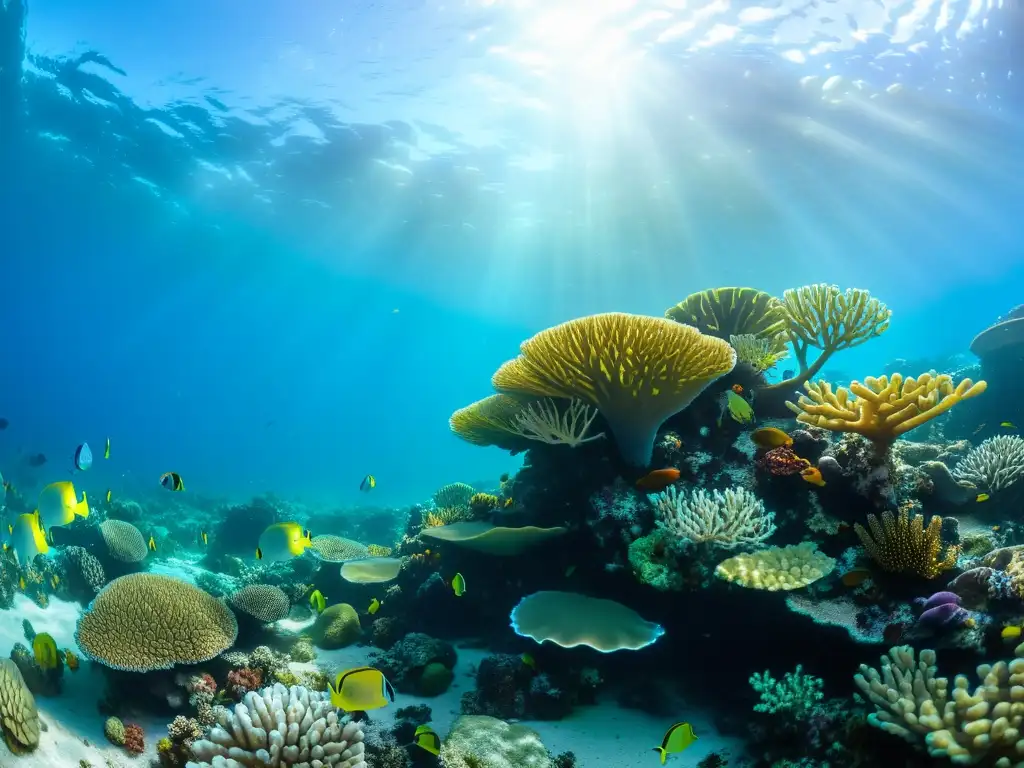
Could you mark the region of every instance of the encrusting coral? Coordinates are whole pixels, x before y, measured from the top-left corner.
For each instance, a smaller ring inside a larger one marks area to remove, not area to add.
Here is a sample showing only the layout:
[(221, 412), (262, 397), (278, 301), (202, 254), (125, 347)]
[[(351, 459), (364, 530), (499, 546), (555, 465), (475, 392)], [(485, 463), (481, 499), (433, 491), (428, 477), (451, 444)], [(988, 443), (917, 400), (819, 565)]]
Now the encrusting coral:
[(657, 431), (666, 419), (687, 407), (710, 383), (733, 370), (736, 353), (726, 341), (701, 334), (697, 329), (667, 319), (622, 313), (607, 313), (575, 319), (543, 331), (522, 343), (519, 357), (501, 365), (491, 382), (499, 392), (555, 398), (576, 398), (596, 406), (608, 424), (623, 459), (642, 468), (650, 463)]
[(946, 546), (942, 540), (942, 518), (936, 515), (929, 520), (928, 526), (924, 527), (924, 517), (917, 513), (911, 517), (908, 509), (903, 509), (896, 515), (888, 511), (882, 513), (881, 520), (871, 513), (867, 519), (870, 532), (857, 522), (854, 528), (864, 547), (875, 562), (886, 571), (914, 575), (927, 579), (931, 579), (954, 567), (960, 554), (960, 545)]
[(960, 765), (989, 765), (998, 768), (1024, 768), (1024, 737), (1020, 731), (1024, 726), (1024, 643), (1016, 647), (1014, 661), (978, 665), (976, 672), (981, 682), (972, 693), (967, 677), (958, 674), (951, 687), (948, 678), (937, 676), (935, 651), (923, 649), (917, 659), (911, 646), (894, 647), (882, 657), (879, 670), (862, 664), (854, 683), (877, 710), (868, 717), (869, 724), (917, 745), (923, 744), (932, 758), (948, 757), (952, 763)]
[(775, 532), (774, 514), (766, 512), (763, 504), (754, 494), (739, 486), (725, 490), (724, 494), (716, 490), (709, 494), (705, 489), (698, 489), (686, 497), (678, 492), (675, 486), (670, 486), (664, 491), (649, 497), (657, 516), (657, 525), (679, 544), (707, 544), (726, 549), (761, 544)]
[(336, 768), (365, 768), (363, 734), (357, 722), (342, 723), (328, 695), (299, 686), (285, 687), (279, 683), (258, 692), (250, 691), (232, 710), (222, 709), (217, 710), (218, 724), (210, 730), (207, 738), (195, 741), (192, 746), (193, 757), (200, 762), (187, 762), (187, 768), (240, 768), (257, 765), (296, 766), (316, 764)]
[(879, 453), (885, 452), (899, 436), (946, 412), (960, 401), (974, 397), (985, 391), (987, 382), (964, 379), (954, 387), (950, 376), (932, 372), (905, 379), (899, 375), (866, 378), (864, 382), (853, 381), (848, 388), (840, 387), (834, 391), (828, 381), (805, 382), (805, 392), (795, 404), (787, 400), (786, 406), (796, 414), (799, 422), (836, 432), (858, 433), (871, 441)]
[(237, 635), (237, 622), (231, 610), (222, 602), (195, 586), (167, 576), (139, 572), (121, 577), (107, 584), (78, 621), (75, 636), (77, 644), (87, 657), (114, 669), (139, 672), (170, 668), (177, 664), (194, 664), (211, 659), (233, 645)]

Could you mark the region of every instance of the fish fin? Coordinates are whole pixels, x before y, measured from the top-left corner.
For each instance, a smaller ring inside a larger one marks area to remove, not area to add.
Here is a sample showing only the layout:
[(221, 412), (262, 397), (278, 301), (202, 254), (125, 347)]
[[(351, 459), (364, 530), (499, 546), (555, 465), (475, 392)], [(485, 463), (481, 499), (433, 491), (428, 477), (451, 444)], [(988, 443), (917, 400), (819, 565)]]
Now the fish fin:
[(263, 554), (261, 548), (257, 547), (255, 554), (257, 560), (258, 559), (259, 560), (263, 558)]

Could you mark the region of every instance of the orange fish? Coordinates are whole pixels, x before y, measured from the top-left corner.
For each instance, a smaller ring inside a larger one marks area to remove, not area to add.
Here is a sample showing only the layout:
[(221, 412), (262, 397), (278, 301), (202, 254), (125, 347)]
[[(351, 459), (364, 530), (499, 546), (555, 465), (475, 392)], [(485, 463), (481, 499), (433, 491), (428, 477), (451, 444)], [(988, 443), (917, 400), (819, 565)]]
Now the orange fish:
[(731, 386), (732, 391), (738, 395), (742, 395), (744, 391), (743, 386), (737, 383)]
[(843, 574), (841, 580), (844, 586), (851, 587), (857, 587), (871, 576), (870, 570), (865, 568), (855, 568)]
[(801, 471), (800, 476), (807, 482), (819, 486), (825, 486), (826, 484), (819, 469), (816, 467), (811, 466)]
[(656, 492), (660, 491), (677, 481), (680, 477), (680, 471), (676, 468), (665, 468), (663, 469), (653, 470), (639, 479), (636, 483), (636, 487), (645, 491)]

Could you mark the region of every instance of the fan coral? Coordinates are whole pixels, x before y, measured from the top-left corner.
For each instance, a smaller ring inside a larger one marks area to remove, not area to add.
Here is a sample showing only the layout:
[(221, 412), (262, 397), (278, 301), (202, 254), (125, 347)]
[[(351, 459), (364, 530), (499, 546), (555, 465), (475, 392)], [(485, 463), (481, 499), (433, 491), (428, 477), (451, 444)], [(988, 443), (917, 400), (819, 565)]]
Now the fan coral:
[(284, 618), (288, 615), (290, 605), (287, 595), (278, 587), (267, 584), (249, 584), (231, 595), (230, 602), (233, 608), (265, 624), (274, 622)]
[(774, 513), (766, 513), (763, 503), (753, 494), (740, 487), (727, 489), (724, 494), (716, 490), (709, 494), (703, 488), (692, 492), (688, 499), (678, 493), (675, 486), (670, 486), (663, 492), (649, 496), (658, 517), (657, 524), (680, 543), (707, 544), (727, 549), (743, 546), (761, 544), (775, 532)]
[(942, 517), (933, 516), (925, 529), (923, 515), (916, 514), (910, 517), (909, 510), (905, 508), (896, 516), (888, 511), (882, 513), (881, 521), (873, 514), (868, 514), (868, 525), (871, 533), (858, 523), (853, 526), (864, 547), (875, 561), (886, 571), (916, 575), (926, 579), (932, 579), (955, 566), (960, 553), (960, 547), (956, 545), (945, 547), (942, 540)]
[(162, 575), (139, 573), (116, 578), (102, 590), (78, 621), (75, 636), (78, 645), (86, 656), (113, 669), (141, 672), (170, 668), (177, 664), (194, 664), (211, 659), (232, 645), (237, 637), (237, 621), (228, 607), (202, 590), (188, 583)]
[(971, 450), (951, 473), (957, 481), (969, 483), (992, 494), (1006, 489), (1018, 482), (1024, 475), (1024, 439), (1014, 435), (1003, 435), (987, 439)]
[(638, 467), (650, 464), (657, 430), (666, 419), (687, 407), (709, 384), (734, 369), (735, 351), (726, 341), (702, 334), (695, 328), (662, 318), (616, 313), (608, 313), (579, 318), (545, 330), (522, 343), (519, 357), (503, 364), (491, 380), (497, 391), (541, 397), (577, 398), (597, 407), (612, 431), (620, 453), (626, 461)]
[(108, 551), (112, 558), (127, 563), (133, 563), (140, 562), (145, 559), (148, 553), (148, 549), (146, 540), (142, 533), (132, 524), (122, 520), (107, 519), (100, 524), (99, 528)]
[(573, 447), (605, 437), (604, 433), (591, 434), (590, 427), (600, 411), (575, 398), (566, 401), (549, 398), (540, 398), (524, 405), (511, 427), (513, 433), (527, 439), (555, 445), (566, 445)]
[(363, 756), (363, 734), (356, 722), (342, 723), (327, 694), (311, 691), (298, 685), (290, 688), (277, 684), (261, 691), (247, 693), (242, 702), (230, 710), (218, 710), (218, 725), (211, 729), (207, 739), (198, 740), (191, 746), (196, 762), (188, 762), (187, 768), (209, 768), (214, 765), (229, 768), (260, 765), (286, 766), (321, 765), (336, 768), (367, 768)]
[(497, 393), (455, 411), (449, 419), (449, 427), (453, 434), (472, 444), (480, 446), (495, 446), (511, 452), (520, 452), (530, 447), (530, 441), (515, 432), (514, 426), (528, 400)]

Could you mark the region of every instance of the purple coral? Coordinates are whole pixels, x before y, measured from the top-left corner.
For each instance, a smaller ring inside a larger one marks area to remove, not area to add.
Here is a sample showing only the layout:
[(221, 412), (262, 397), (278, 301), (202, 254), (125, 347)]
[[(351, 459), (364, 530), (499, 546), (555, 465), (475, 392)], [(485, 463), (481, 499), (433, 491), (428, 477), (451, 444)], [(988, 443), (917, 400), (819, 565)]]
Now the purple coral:
[(953, 592), (943, 591), (934, 594), (922, 602), (923, 610), (917, 621), (919, 625), (935, 630), (951, 626), (958, 626), (969, 625), (972, 621), (967, 611), (960, 606), (961, 598)]

